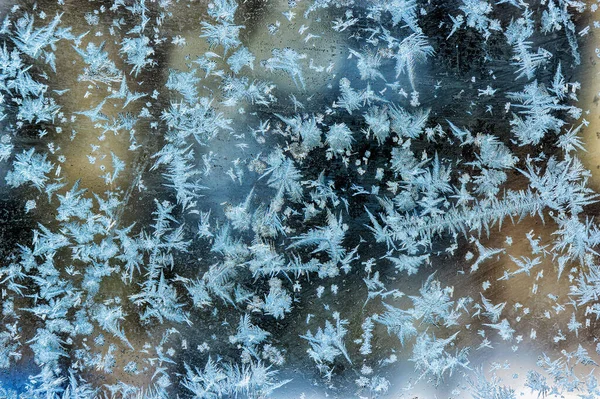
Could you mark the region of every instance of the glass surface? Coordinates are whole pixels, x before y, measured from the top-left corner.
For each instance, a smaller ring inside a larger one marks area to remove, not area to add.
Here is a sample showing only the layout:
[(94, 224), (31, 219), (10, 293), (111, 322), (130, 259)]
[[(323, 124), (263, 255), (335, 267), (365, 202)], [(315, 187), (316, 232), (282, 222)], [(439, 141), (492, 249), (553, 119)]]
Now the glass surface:
[(597, 225), (599, 180), (597, 2), (568, 0), (397, 0), (199, 1), (189, 0), (42, 1), (0, 1), (0, 243), (0, 278), (2, 321), (0, 328), (0, 398), (481, 398), (600, 398), (598, 379), (600, 298), (600, 229)]

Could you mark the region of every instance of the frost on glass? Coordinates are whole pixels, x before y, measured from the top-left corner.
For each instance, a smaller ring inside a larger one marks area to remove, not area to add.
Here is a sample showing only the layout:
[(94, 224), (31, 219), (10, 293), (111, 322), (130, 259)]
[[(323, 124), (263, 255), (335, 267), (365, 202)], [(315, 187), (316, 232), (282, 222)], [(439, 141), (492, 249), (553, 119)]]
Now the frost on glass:
[(599, 397), (600, 229), (598, 225), (597, 90), (597, 0), (260, 0), (38, 0), (0, 2), (0, 188), (1, 192), (0, 301), (0, 399), (53, 398), (465, 398), (488, 399)]

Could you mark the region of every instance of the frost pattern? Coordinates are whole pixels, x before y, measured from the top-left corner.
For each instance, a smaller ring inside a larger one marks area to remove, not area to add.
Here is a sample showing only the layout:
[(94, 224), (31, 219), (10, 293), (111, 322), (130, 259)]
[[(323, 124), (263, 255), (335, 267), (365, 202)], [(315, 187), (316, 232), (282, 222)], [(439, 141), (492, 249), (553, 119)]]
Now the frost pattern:
[(449, 2), (414, 0), (317, 0), (260, 2), (169, 0), (59, 1), (2, 5), (0, 35), (0, 159), (3, 187), (0, 281), (3, 324), (0, 328), (0, 397), (13, 399), (56, 398), (339, 398), (430, 397), (514, 399), (521, 397), (600, 397), (595, 371), (600, 361), (594, 332), (600, 316), (600, 229), (593, 217), (597, 199), (593, 167), (585, 153), (594, 112), (579, 97), (588, 98), (587, 78), (589, 40), (600, 26), (593, 18), (599, 4), (569, 0), (464, 0)]

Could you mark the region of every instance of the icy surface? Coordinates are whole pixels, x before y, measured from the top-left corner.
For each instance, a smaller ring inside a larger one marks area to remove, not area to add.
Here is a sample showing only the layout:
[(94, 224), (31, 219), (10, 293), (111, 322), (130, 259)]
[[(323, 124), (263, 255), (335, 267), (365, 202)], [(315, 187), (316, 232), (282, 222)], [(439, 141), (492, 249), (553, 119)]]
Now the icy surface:
[(600, 161), (598, 149), (598, 4), (593, 0), (247, 0), (39, 0), (0, 2), (0, 215), (0, 286), (2, 314), (0, 329), (0, 399), (139, 398), (464, 398), (487, 399), (600, 397), (597, 368), (600, 360), (600, 227), (597, 223)]

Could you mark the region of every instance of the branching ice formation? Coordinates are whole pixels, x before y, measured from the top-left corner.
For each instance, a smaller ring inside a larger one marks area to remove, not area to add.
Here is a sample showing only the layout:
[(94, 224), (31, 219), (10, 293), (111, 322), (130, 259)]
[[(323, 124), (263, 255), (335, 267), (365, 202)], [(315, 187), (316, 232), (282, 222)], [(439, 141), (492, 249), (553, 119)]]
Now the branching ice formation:
[(526, 397), (600, 397), (596, 374), (600, 353), (595, 334), (600, 318), (600, 228), (594, 218), (597, 199), (594, 169), (583, 152), (592, 148), (587, 132), (594, 117), (587, 84), (591, 41), (600, 26), (593, 18), (600, 4), (573, 0), (462, 0), (443, 2), (419, 0), (306, 0), (274, 1), (113, 0), (91, 1), (40, 0), (0, 6), (0, 169), (2, 184), (0, 272), (0, 397), (13, 399), (62, 398), (326, 398), (440, 397), (490, 399)]

